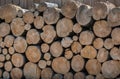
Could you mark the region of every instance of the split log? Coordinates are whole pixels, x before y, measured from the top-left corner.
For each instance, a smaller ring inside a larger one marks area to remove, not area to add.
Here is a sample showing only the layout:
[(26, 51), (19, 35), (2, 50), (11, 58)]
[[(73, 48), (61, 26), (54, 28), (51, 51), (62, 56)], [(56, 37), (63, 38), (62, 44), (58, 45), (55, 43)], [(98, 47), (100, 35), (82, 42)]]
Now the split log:
[(114, 44), (112, 39), (111, 38), (107, 38), (104, 42), (104, 47), (109, 50), (110, 49), (114, 47)]
[(63, 48), (60, 42), (56, 41), (57, 42), (53, 42), (50, 47), (50, 52), (53, 57), (59, 57), (63, 52)]
[(99, 62), (103, 62), (107, 61), (109, 53), (107, 49), (103, 48), (102, 48), (98, 50), (97, 59)]
[(93, 75), (87, 75), (85, 79), (95, 79)]
[(88, 60), (85, 67), (87, 71), (90, 75), (96, 75), (100, 73), (101, 69), (101, 65), (99, 61), (95, 59), (91, 59), (89, 60)]
[(42, 53), (47, 53), (48, 52), (50, 48), (48, 44), (44, 43), (42, 44), (41, 45), (41, 49)]
[(76, 55), (75, 57), (74, 55), (71, 61), (71, 66), (74, 71), (77, 72), (81, 71), (83, 68), (85, 63), (83, 58), (79, 55)]
[(76, 19), (79, 24), (84, 26), (90, 23), (92, 19), (91, 16), (92, 16), (91, 11), (91, 7), (87, 5), (81, 5), (78, 9), (76, 15)]
[(3, 68), (4, 67), (4, 63), (2, 62), (0, 62), (0, 68)]
[(41, 79), (52, 79), (53, 72), (51, 68), (44, 68), (41, 72)]
[(51, 59), (51, 54), (49, 53), (45, 53), (44, 55), (44, 59), (48, 61), (49, 60)]
[(63, 79), (63, 78), (62, 74), (55, 74), (52, 79)]
[(43, 14), (44, 21), (48, 24), (55, 24), (58, 20), (60, 16), (59, 11), (57, 9), (49, 7), (49, 8), (46, 9)]
[(9, 61), (8, 61), (4, 63), (4, 69), (9, 72), (10, 71), (11, 71), (13, 67), (11, 62)]
[(17, 37), (15, 40), (13, 45), (16, 52), (20, 53), (24, 53), (27, 47), (27, 43), (25, 39), (22, 37)]
[(87, 58), (91, 59), (95, 58), (97, 54), (97, 50), (92, 46), (85, 46), (81, 51), (81, 55), (83, 58)]
[(43, 32), (41, 34), (41, 39), (46, 43), (51, 43), (54, 39), (56, 36), (56, 32), (52, 25), (47, 25), (42, 28)]
[(113, 60), (120, 60), (120, 48), (114, 47), (110, 50), (110, 55)]
[(24, 64), (24, 60), (25, 62), (24, 58), (25, 59), (23, 55), (18, 53), (14, 53), (16, 54), (13, 54), (11, 60), (14, 66), (17, 67), (22, 67)]
[(85, 79), (85, 74), (82, 72), (77, 72), (76, 74), (75, 72), (74, 79)]
[(39, 2), (39, 6), (37, 8), (38, 11), (43, 12), (47, 9), (47, 4), (45, 2), (41, 2), (40, 4)]
[(5, 47), (2, 51), (3, 56), (4, 55), (7, 55), (8, 53), (7, 47), (6, 49)]
[(23, 75), (23, 71), (19, 68), (13, 68), (10, 73), (12, 79), (21, 79)]
[(79, 40), (82, 45), (88, 45), (92, 44), (94, 37), (94, 36), (93, 32), (86, 30), (88, 31), (83, 31), (80, 33)]
[(11, 59), (10, 53), (9, 55), (8, 53), (5, 57), (5, 58), (7, 61)]
[(34, 20), (34, 27), (37, 29), (41, 29), (44, 25), (44, 18), (41, 16), (37, 16)]
[(65, 3), (61, 8), (61, 13), (66, 17), (71, 19), (71, 18), (75, 17), (77, 10), (77, 6), (73, 1), (69, 1)]
[(30, 30), (32, 26), (29, 24), (25, 24), (24, 29), (25, 27), (25, 30), (29, 31)]
[(31, 29), (27, 32), (26, 39), (27, 43), (30, 44), (37, 44), (40, 40), (40, 36), (39, 32), (35, 29)]
[(26, 54), (27, 59), (31, 62), (35, 63), (39, 61), (41, 57), (41, 53), (38, 47), (36, 46), (29, 46), (26, 50), (25, 54)]
[(11, 27), (12, 34), (15, 36), (19, 36), (22, 35), (25, 29), (24, 30), (24, 25), (25, 25), (22, 19), (23, 18), (16, 18), (12, 20)]
[(73, 29), (74, 33), (78, 34), (79, 33), (82, 31), (82, 28), (80, 24), (78, 23), (76, 23), (73, 27)]
[[(52, 69), (57, 73), (64, 74), (68, 72), (69, 72), (70, 68), (70, 63), (66, 58), (62, 57), (58, 57), (54, 59), (53, 60), (52, 65)], [(60, 65), (60, 63), (61, 63), (61, 64)]]
[(4, 71), (3, 74), (3, 79), (10, 79), (10, 75), (8, 71)]
[(5, 56), (2, 54), (0, 54), (0, 62), (4, 62), (5, 60)]
[(6, 23), (2, 22), (4, 23), (0, 23), (0, 37), (3, 37), (9, 34), (10, 32), (10, 25)]
[(70, 31), (71, 33), (73, 28), (73, 24), (72, 20), (71, 20), (67, 18), (62, 18), (64, 19), (59, 20), (56, 26), (56, 31), (58, 36), (61, 37), (65, 37), (69, 35), (70, 33)]
[(93, 27), (93, 30), (96, 36), (103, 38), (108, 36), (111, 32), (111, 28), (105, 20), (99, 20), (101, 21), (96, 21)]
[(106, 78), (116, 78), (120, 73), (119, 69), (120, 71), (120, 62), (118, 61), (112, 60), (108, 60), (110, 61), (107, 61), (102, 64), (102, 68), (101, 68), (103, 76)]
[(95, 79), (105, 79), (103, 75), (101, 74), (97, 74)]
[(72, 52), (76, 54), (81, 52), (82, 46), (79, 42), (73, 42), (71, 46), (71, 50), (74, 51)]
[(95, 38), (95, 40), (93, 42), (93, 46), (97, 49), (99, 49), (103, 47), (104, 43), (102, 38)]
[(73, 42), (74, 41), (78, 41), (78, 35), (77, 37), (76, 35), (72, 37)]
[(35, 79), (40, 79), (41, 74), (41, 70), (40, 69), (36, 64), (29, 62), (27, 63), (26, 63), (23, 70), (25, 78), (26, 79), (32, 79), (30, 78)]
[(9, 47), (9, 49), (8, 50), (10, 55), (14, 54), (15, 52), (15, 51), (14, 47)]
[(64, 57), (69, 60), (70, 59), (73, 57), (73, 52), (72, 51), (68, 49), (69, 50), (65, 50), (65, 52)]
[(69, 37), (64, 37), (63, 39), (62, 37), (61, 44), (64, 48), (66, 48), (70, 47), (73, 42), (73, 40)]
[(45, 60), (40, 60), (38, 63), (39, 68), (43, 69), (46, 68), (47, 65)]
[(73, 79), (73, 74), (70, 72), (64, 74), (64, 79)]

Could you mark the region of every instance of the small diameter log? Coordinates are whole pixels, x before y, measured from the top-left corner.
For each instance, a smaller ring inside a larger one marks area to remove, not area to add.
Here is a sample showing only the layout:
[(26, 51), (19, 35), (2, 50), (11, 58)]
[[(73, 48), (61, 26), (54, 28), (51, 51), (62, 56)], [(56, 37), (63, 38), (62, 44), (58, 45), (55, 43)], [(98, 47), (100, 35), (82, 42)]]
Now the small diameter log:
[(69, 72), (64, 74), (64, 79), (73, 79), (73, 73)]
[(93, 46), (97, 49), (99, 49), (103, 47), (104, 43), (102, 38), (96, 38), (93, 42)]
[(10, 73), (8, 71), (4, 71), (2, 75), (3, 77), (3, 79), (10, 79)]
[(52, 61), (50, 60), (49, 60), (46, 62), (47, 66), (51, 66)]
[(39, 11), (34, 11), (34, 17), (38, 17), (39, 15)]
[(119, 35), (120, 31), (120, 28), (116, 28), (112, 30), (111, 36), (113, 41), (115, 45), (120, 45), (120, 33)]
[[(69, 72), (70, 68), (70, 63), (66, 58), (62, 57), (58, 57), (54, 59), (53, 60), (52, 65), (52, 69), (57, 73), (64, 74), (68, 72)], [(61, 63), (61, 64), (60, 65), (60, 63)]]
[(74, 33), (78, 34), (79, 33), (82, 31), (82, 28), (80, 24), (78, 23), (76, 23), (73, 27), (73, 29)]
[(88, 60), (85, 67), (87, 71), (90, 75), (96, 75), (100, 73), (101, 69), (101, 65), (99, 61), (95, 59), (91, 59), (89, 60)]
[(7, 55), (8, 53), (7, 47), (6, 49), (5, 47), (2, 51), (3, 56), (4, 55)]
[(25, 30), (29, 31), (30, 30), (32, 26), (29, 24), (25, 24), (24, 29), (25, 27)]
[(119, 69), (120, 71), (120, 62), (119, 61), (111, 60), (109, 61), (107, 61), (102, 64), (102, 70), (101, 68), (103, 76), (106, 78), (116, 78), (120, 73)]
[(40, 2), (37, 8), (38, 11), (43, 12), (47, 9), (47, 4), (44, 2), (41, 3)]
[(41, 49), (42, 53), (47, 53), (48, 52), (50, 48), (48, 44), (44, 43), (42, 44), (41, 45)]
[(9, 34), (10, 32), (10, 25), (6, 23), (2, 22), (4, 23), (0, 23), (0, 37), (3, 37)]
[(49, 53), (45, 53), (44, 55), (44, 59), (48, 61), (49, 60), (51, 59), (51, 54)]
[(78, 41), (79, 37), (78, 39), (78, 35), (77, 37), (76, 35), (72, 37), (73, 42), (74, 41)]
[(53, 57), (59, 57), (63, 52), (63, 48), (60, 42), (56, 41), (57, 42), (53, 42), (50, 47), (50, 52)]
[(13, 68), (10, 73), (12, 79), (21, 79), (23, 75), (23, 71), (19, 68)]
[(0, 46), (1, 48), (5, 48), (5, 43), (4, 42), (0, 42)]
[(23, 16), (23, 20), (25, 23), (29, 23), (29, 24), (33, 23), (34, 19), (34, 16), (32, 12), (30, 11), (28, 11), (24, 13)]
[(41, 16), (37, 16), (34, 20), (34, 27), (37, 29), (41, 29), (44, 25), (44, 18)]
[(65, 3), (61, 8), (61, 13), (66, 17), (71, 19), (71, 18), (75, 17), (75, 15), (77, 11), (77, 6), (73, 1), (69, 1)]
[(2, 54), (0, 54), (0, 62), (4, 62), (5, 60), (5, 56)]
[(53, 72), (51, 68), (44, 68), (41, 72), (41, 78), (44, 79), (52, 79)]
[(15, 37), (11, 35), (7, 35), (4, 39), (5, 46), (7, 47), (11, 47), (13, 44), (15, 38), (13, 38)]
[(105, 79), (103, 75), (101, 74), (97, 74), (95, 79)]
[(94, 58), (97, 56), (97, 50), (92, 46), (85, 46), (81, 51), (81, 56), (85, 58), (93, 59)]
[(46, 9), (43, 14), (44, 21), (48, 24), (55, 24), (58, 20), (60, 16), (59, 11), (57, 9), (49, 7), (49, 8)]
[(78, 72), (74, 74), (74, 79), (85, 79), (85, 74), (82, 72)]
[(90, 23), (92, 19), (91, 18), (92, 14), (91, 16), (91, 7), (87, 5), (81, 5), (78, 9), (76, 15), (76, 19), (79, 24), (84, 26)]
[(40, 49), (36, 46), (29, 46), (26, 51), (25, 53), (28, 60), (31, 62), (35, 63), (39, 61), (41, 57), (41, 54)]
[(25, 29), (24, 26), (25, 25), (22, 19), (23, 18), (16, 18), (12, 20), (11, 27), (12, 34), (15, 36), (18, 36), (22, 35)]
[(10, 55), (14, 54), (15, 52), (15, 51), (14, 47), (9, 47), (9, 49), (8, 50)]
[(111, 28), (105, 20), (99, 20), (101, 21), (96, 21), (93, 27), (93, 30), (96, 36), (103, 38), (108, 36), (111, 32)]
[(43, 32), (41, 34), (41, 39), (46, 43), (51, 43), (54, 39), (56, 36), (56, 32), (52, 25), (47, 25), (42, 28)]
[(63, 78), (62, 74), (54, 74), (52, 79), (63, 79)]
[(77, 72), (81, 71), (83, 68), (85, 63), (83, 58), (79, 55), (75, 55), (77, 56), (73, 56), (71, 63), (71, 66), (74, 71)]
[(73, 42), (73, 40), (69, 37), (64, 37), (63, 39), (62, 37), (61, 44), (64, 48), (66, 48), (70, 47)]
[(16, 54), (13, 54), (11, 60), (14, 66), (17, 67), (22, 67), (24, 64), (25, 60), (23, 59), (25, 59), (23, 55), (18, 53), (14, 53)]
[(73, 24), (72, 20), (71, 20), (67, 18), (62, 18), (64, 19), (59, 20), (56, 26), (57, 35), (60, 37), (65, 37), (69, 35), (70, 33), (70, 31), (71, 33), (73, 28)]
[(93, 75), (87, 75), (85, 79), (95, 79)]
[(10, 60), (11, 58), (10, 54), (7, 54), (5, 57), (6, 60)]
[(24, 53), (27, 47), (27, 43), (25, 39), (22, 37), (17, 37), (15, 40), (13, 45), (16, 52), (20, 53)]
[(8, 61), (4, 63), (4, 69), (9, 72), (10, 71), (11, 71), (13, 67), (11, 62), (9, 61)]
[(107, 61), (109, 53), (107, 50), (108, 49), (102, 48), (98, 50), (97, 59), (99, 62), (103, 62)]
[(65, 58), (69, 60), (70, 59), (73, 57), (73, 52), (70, 50), (66, 50), (64, 56)]
[(46, 68), (47, 65), (45, 60), (40, 60), (38, 63), (39, 68), (43, 69)]
[(88, 31), (83, 31), (80, 33), (79, 40), (82, 45), (88, 45), (92, 44), (94, 37), (94, 36), (93, 32), (86, 30)]
[(104, 47), (109, 50), (109, 49), (113, 48), (114, 44), (113, 40), (111, 38), (107, 38), (104, 42)]
[(3, 68), (4, 67), (4, 63), (2, 62), (0, 62), (0, 68)]
[(113, 60), (120, 60), (120, 48), (114, 47), (113, 47), (110, 52), (110, 55)]
[(25, 78), (28, 79), (40, 79), (41, 74), (41, 70), (40, 69), (36, 64), (29, 62), (27, 63), (26, 63), (23, 70)]
[(23, 17), (23, 10), (18, 10), (17, 15), (19, 18)]
[(28, 44), (37, 44), (40, 40), (40, 36), (39, 32), (35, 29), (32, 29), (28, 31), (26, 36), (26, 40)]
[(82, 46), (79, 42), (73, 42), (71, 46), (71, 50), (74, 51), (72, 52), (76, 54), (81, 52)]

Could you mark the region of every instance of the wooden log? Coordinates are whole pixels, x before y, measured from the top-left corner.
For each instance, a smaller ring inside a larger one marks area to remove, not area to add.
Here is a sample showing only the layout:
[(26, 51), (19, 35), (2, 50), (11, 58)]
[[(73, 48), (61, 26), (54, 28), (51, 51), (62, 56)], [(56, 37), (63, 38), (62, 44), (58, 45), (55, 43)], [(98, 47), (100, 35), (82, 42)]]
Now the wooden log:
[(27, 43), (25, 39), (22, 37), (17, 37), (15, 40), (13, 45), (16, 52), (20, 53), (24, 53), (25, 52), (27, 47)]
[(81, 71), (83, 68), (85, 63), (83, 58), (79, 55), (76, 55), (75, 57), (74, 55), (71, 61), (71, 66), (74, 71), (77, 72)]
[(44, 21), (48, 24), (54, 24), (58, 21), (59, 17), (60, 17), (59, 12), (57, 9), (53, 8), (50, 8), (50, 7), (46, 9), (43, 14)]
[(4, 62), (5, 60), (5, 56), (2, 54), (0, 54), (0, 62)]
[(97, 74), (95, 79), (105, 79), (103, 75), (101, 74)]
[(72, 38), (72, 39), (75, 43), (76, 40), (77, 42), (79, 38), (78, 37), (78, 36), (74, 35)]
[(24, 26), (25, 25), (22, 19), (23, 18), (16, 18), (12, 20), (11, 27), (12, 34), (15, 36), (18, 36), (22, 35), (25, 29)]
[(53, 57), (59, 57), (63, 52), (63, 48), (60, 42), (56, 41), (57, 42), (53, 42), (50, 47), (50, 52)]
[(51, 59), (51, 54), (49, 53), (45, 53), (44, 55), (44, 59), (48, 61), (49, 60)]
[(103, 62), (107, 61), (109, 53), (107, 49), (103, 48), (102, 48), (98, 50), (97, 59), (99, 62)]
[(2, 77), (2, 73), (3, 73), (2, 69), (0, 69), (0, 77)]
[(13, 54), (11, 60), (14, 66), (17, 67), (22, 67), (24, 65), (25, 61), (24, 59), (25, 59), (23, 55), (18, 53), (14, 53), (16, 54)]
[(92, 19), (91, 16), (92, 16), (91, 11), (91, 7), (87, 5), (81, 5), (78, 9), (76, 15), (76, 19), (79, 24), (84, 26), (90, 23)]
[(0, 42), (0, 46), (1, 48), (5, 48), (5, 43), (4, 42)]
[(4, 71), (2, 77), (3, 75), (3, 79), (10, 79), (10, 75), (8, 71)]
[(3, 56), (4, 55), (7, 55), (8, 53), (7, 47), (6, 49), (5, 47), (2, 51)]
[(8, 61), (4, 63), (4, 69), (9, 72), (10, 71), (11, 71), (13, 67), (11, 61)]
[(120, 34), (120, 28), (116, 28), (112, 30), (111, 36), (114, 44), (116, 45), (120, 45), (120, 37), (119, 32)]
[(44, 68), (41, 72), (41, 78), (44, 79), (52, 79), (53, 72), (51, 68)]
[(64, 79), (73, 79), (73, 73), (69, 72), (64, 74)]
[(30, 30), (32, 26), (29, 24), (25, 24), (24, 29), (25, 27), (25, 30), (29, 31)]
[(9, 34), (10, 32), (10, 25), (6, 23), (4, 23), (4, 22), (0, 24), (0, 37), (3, 37)]
[(9, 55), (8, 53), (5, 57), (5, 58), (7, 61), (11, 59), (10, 53)]
[(97, 52), (95, 48), (92, 46), (85, 46), (81, 51), (81, 56), (84, 58), (92, 59), (96, 57), (97, 56)]
[(46, 68), (47, 65), (45, 60), (40, 60), (38, 63), (39, 68), (43, 69)]
[(65, 52), (64, 57), (69, 60), (70, 59), (73, 57), (73, 52), (72, 51), (68, 49), (69, 50), (65, 50)]
[(41, 38), (44, 42), (49, 44), (50, 43), (53, 41), (56, 36), (56, 32), (52, 25), (47, 25), (42, 28), (43, 32), (41, 34)]
[(41, 70), (40, 69), (36, 64), (29, 62), (25, 64), (23, 71), (24, 75), (26, 79), (32, 79), (30, 78), (35, 79), (40, 79), (41, 74)]
[(71, 18), (75, 17), (75, 15), (77, 11), (77, 6), (74, 2), (70, 1), (66, 2), (61, 8), (61, 13), (66, 17), (71, 19)]
[(104, 43), (102, 38), (95, 38), (95, 40), (93, 42), (93, 46), (97, 49), (99, 49), (103, 47)]
[(62, 74), (58, 74), (60, 73), (53, 75), (53, 78), (51, 79), (63, 79), (63, 78)]
[(79, 23), (75, 23), (77, 24), (74, 24), (73, 29), (74, 33), (78, 34), (79, 33), (82, 31), (82, 28), (80, 24)]
[(37, 46), (28, 46), (28, 47), (25, 53), (28, 60), (31, 62), (35, 63), (39, 61), (41, 57), (41, 53), (40, 50)]
[(48, 44), (44, 43), (42, 44), (41, 45), (41, 49), (42, 53), (47, 53), (48, 52), (50, 48)]
[(39, 11), (34, 11), (34, 16), (36, 19), (39, 15)]
[(110, 55), (113, 60), (120, 60), (120, 48), (114, 47), (110, 50)]
[(12, 79), (21, 79), (23, 75), (23, 71), (19, 68), (13, 68), (10, 73)]
[(75, 72), (74, 79), (85, 79), (85, 74), (82, 72), (77, 72), (76, 74)]
[(40, 2), (37, 8), (38, 11), (43, 12), (47, 9), (47, 4), (44, 2)]
[(82, 45), (88, 45), (92, 44), (94, 37), (95, 37), (92, 31), (90, 31), (86, 30), (88, 31), (83, 31), (80, 33), (79, 40)]
[(7, 35), (4, 39), (5, 46), (7, 47), (11, 47), (13, 44), (15, 38), (13, 38), (15, 37), (11, 35)]
[(52, 61), (50, 60), (49, 60), (46, 62), (47, 66), (51, 66)]
[(15, 51), (14, 47), (9, 47), (9, 49), (8, 50), (10, 55), (14, 54), (15, 52)]
[(99, 61), (95, 59), (91, 59), (89, 60), (88, 60), (85, 67), (87, 71), (90, 75), (96, 75), (100, 73), (101, 69), (101, 65)]
[(23, 19), (25, 23), (29, 23), (29, 24), (33, 23), (34, 19), (34, 16), (32, 12), (30, 11), (26, 11), (23, 15)]
[(104, 47), (109, 50), (110, 49), (114, 47), (114, 44), (112, 39), (111, 38), (107, 38), (104, 42)]
[(93, 27), (93, 30), (96, 36), (103, 38), (108, 36), (111, 32), (111, 28), (105, 20), (99, 20), (101, 21), (96, 21)]
[(18, 10), (17, 15), (20, 19), (21, 18), (23, 17), (23, 10)]
[(116, 78), (120, 73), (119, 69), (120, 71), (120, 65), (119, 61), (111, 60), (104, 62), (101, 69), (102, 71), (103, 76), (106, 78)]
[(66, 48), (70, 47), (73, 42), (73, 40), (69, 37), (64, 37), (63, 39), (62, 37), (61, 44), (64, 48)]
[(87, 74), (86, 79), (95, 79), (93, 75), (88, 75)]
[(27, 32), (26, 39), (27, 43), (30, 44), (37, 44), (40, 40), (40, 36), (39, 32), (35, 29), (31, 29)]
[[(3, 68), (4, 67), (4, 63), (2, 62), (0, 62), (0, 68)], [(1, 73), (1, 72), (0, 71), (0, 73)]]
[(41, 16), (37, 16), (34, 20), (34, 27), (37, 29), (41, 29), (44, 25), (44, 18)]
[[(52, 65), (52, 69), (57, 73), (64, 74), (68, 72), (69, 72), (70, 68), (70, 63), (66, 58), (62, 57), (58, 57), (54, 59), (53, 60)], [(59, 64), (60, 63), (62, 64)]]

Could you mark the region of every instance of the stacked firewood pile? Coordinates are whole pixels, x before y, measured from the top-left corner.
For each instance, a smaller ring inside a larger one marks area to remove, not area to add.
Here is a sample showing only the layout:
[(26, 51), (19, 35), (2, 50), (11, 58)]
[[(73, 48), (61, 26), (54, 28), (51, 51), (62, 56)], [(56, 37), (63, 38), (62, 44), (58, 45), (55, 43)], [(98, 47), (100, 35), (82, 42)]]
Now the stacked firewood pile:
[(40, 3), (38, 7), (35, 7), (27, 11), (23, 11), (20, 7), (10, 4), (0, 7), (0, 77), (6, 79), (11, 79), (9, 78), (16, 79), (57, 79), (120, 79), (120, 8), (115, 6), (111, 3), (108, 2), (104, 3), (97, 3), (92, 7), (83, 4), (77, 5), (73, 2), (66, 2), (60, 9), (51, 7), (47, 7), (46, 3)]

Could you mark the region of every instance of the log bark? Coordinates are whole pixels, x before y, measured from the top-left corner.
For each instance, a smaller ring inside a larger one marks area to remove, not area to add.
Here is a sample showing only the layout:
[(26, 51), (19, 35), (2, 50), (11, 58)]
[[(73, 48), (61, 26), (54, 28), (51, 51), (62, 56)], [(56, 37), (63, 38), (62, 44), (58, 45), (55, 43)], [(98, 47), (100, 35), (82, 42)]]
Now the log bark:
[(73, 40), (69, 37), (64, 37), (63, 39), (62, 37), (61, 44), (64, 48), (66, 48), (70, 47), (73, 42)]
[(85, 79), (85, 74), (82, 72), (77, 72), (76, 74), (75, 72), (74, 79)]
[(111, 38), (107, 38), (104, 42), (104, 47), (109, 50), (110, 49), (114, 47), (114, 43), (112, 39)]
[(37, 29), (41, 29), (44, 25), (44, 21), (45, 19), (41, 16), (37, 16), (34, 20), (34, 27)]
[(52, 79), (53, 72), (51, 68), (44, 68), (41, 72), (41, 78), (44, 79)]
[(45, 60), (40, 60), (38, 63), (39, 68), (43, 69), (46, 68), (47, 65)]
[(113, 60), (120, 60), (120, 48), (114, 47), (110, 50), (110, 55)]
[(50, 48), (48, 44), (44, 43), (42, 44), (41, 45), (41, 49), (42, 53), (47, 53), (48, 52)]
[(6, 63), (5, 61), (4, 68), (7, 72), (11, 71), (13, 67), (11, 62), (9, 61), (7, 61)]
[(74, 24), (73, 29), (74, 33), (78, 34), (79, 33), (82, 31), (82, 27), (79, 23), (75, 23), (77, 24)]
[(95, 38), (95, 40), (93, 42), (93, 46), (97, 49), (99, 49), (103, 47), (104, 43), (103, 39), (101, 38)]

